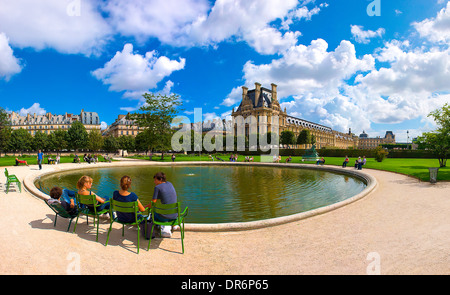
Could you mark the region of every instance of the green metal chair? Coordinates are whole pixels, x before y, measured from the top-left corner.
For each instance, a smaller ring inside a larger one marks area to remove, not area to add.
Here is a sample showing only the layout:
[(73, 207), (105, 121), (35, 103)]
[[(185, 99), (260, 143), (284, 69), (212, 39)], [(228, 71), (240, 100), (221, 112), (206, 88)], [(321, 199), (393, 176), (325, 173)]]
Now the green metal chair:
[[(155, 225), (164, 226), (173, 226), (177, 225), (180, 226), (181, 238), (182, 248), (182, 252), (184, 255), (184, 226), (185, 218), (188, 213), (188, 208), (187, 206), (181, 214), (180, 211), (181, 203), (179, 202), (171, 204), (162, 204), (159, 198), (156, 203), (152, 203), (151, 212), (153, 224), (152, 225), (151, 233), (150, 237), (153, 235), (153, 230)], [(167, 222), (161, 222), (154, 219), (155, 213), (169, 215), (167, 214), (172, 214), (177, 213), (178, 215), (177, 219), (172, 220)], [(148, 245), (147, 251), (149, 250), (151, 242), (150, 238)]]
[(110, 209), (105, 209), (98, 211), (97, 208), (103, 204), (97, 204), (97, 201), (95, 195), (84, 195), (76, 194), (76, 197), (78, 209), (78, 213), (76, 221), (73, 232), (75, 232), (78, 221), (79, 215), (82, 214), (86, 215), (87, 220), (87, 224), (89, 224), (88, 219), (91, 215), (94, 219), (94, 225), (97, 218), (97, 227), (96, 240), (98, 243), (99, 223), (100, 215), (111, 212), (108, 210)]
[(9, 191), (9, 188), (12, 183), (16, 183), (18, 186), (21, 193), (21, 183), (19, 179), (14, 175), (9, 174), (9, 173), (6, 167), (5, 170), (5, 176), (7, 180), (6, 185), (6, 195)]
[[(108, 233), (105, 247), (108, 245), (109, 238), (113, 223), (116, 222), (122, 224), (122, 236), (124, 236), (124, 225), (137, 225), (137, 254), (139, 254), (140, 244), (140, 223), (147, 220), (148, 215), (148, 208), (146, 211), (147, 215), (142, 215), (139, 209), (137, 201), (133, 202), (122, 202), (111, 199), (110, 202), (110, 216), (113, 216), (113, 212), (130, 213), (134, 213), (135, 217), (135, 222), (124, 222), (120, 221), (117, 217), (113, 218), (110, 218), (110, 227)], [(145, 226), (144, 233), (148, 232), (147, 231), (147, 222), (145, 222)]]
[(69, 225), (67, 229), (67, 233), (70, 229), (70, 227), (73, 220), (78, 215), (72, 215), (67, 212), (61, 204), (56, 202), (51, 204), (48, 203), (47, 200), (44, 200), (45, 204), (50, 207), (55, 214), (54, 227), (56, 226), (57, 218), (59, 216), (70, 220), (69, 223)]

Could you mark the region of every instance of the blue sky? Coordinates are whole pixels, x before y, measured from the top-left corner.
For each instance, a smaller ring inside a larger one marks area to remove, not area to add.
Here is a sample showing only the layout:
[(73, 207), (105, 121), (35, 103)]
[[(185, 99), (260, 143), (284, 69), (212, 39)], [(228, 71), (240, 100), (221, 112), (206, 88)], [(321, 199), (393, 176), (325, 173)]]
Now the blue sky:
[[(383, 136), (386, 130), (393, 130), (399, 141), (406, 141), (406, 130), (414, 137), (435, 127), (427, 114), (450, 100), (450, 1), (445, 0), (314, 0), (164, 0), (107, 1), (95, 0), (0, 0), (0, 106), (9, 111), (28, 113), (79, 113), (81, 109), (97, 112), (104, 123), (109, 125), (121, 114), (134, 111), (143, 104), (142, 93), (148, 92), (179, 95), (183, 101), (183, 114), (192, 120), (194, 108), (201, 108), (205, 119), (229, 116), (231, 109), (240, 103), (242, 85), (253, 89), (255, 81), (270, 89), (270, 83), (277, 83), (280, 102), (291, 115), (326, 125), (343, 132), (351, 128), (356, 135), (365, 130), (371, 137)], [(373, 3), (381, 15), (368, 16), (367, 7)]]

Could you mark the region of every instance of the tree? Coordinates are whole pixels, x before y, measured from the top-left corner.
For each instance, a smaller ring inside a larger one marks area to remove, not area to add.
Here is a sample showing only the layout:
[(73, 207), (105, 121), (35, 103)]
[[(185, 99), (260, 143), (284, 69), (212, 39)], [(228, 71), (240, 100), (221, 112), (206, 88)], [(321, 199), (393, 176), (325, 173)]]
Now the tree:
[(244, 151), (247, 149), (245, 148), (249, 146), (249, 138), (243, 134), (239, 134), (234, 137), (234, 151)]
[(137, 135), (135, 138), (135, 149), (139, 151), (145, 151), (146, 153), (152, 149), (151, 146), (151, 138), (150, 136), (146, 134), (146, 130), (145, 130), (141, 132), (137, 134)]
[(201, 138), (202, 134), (194, 130), (190, 130), (190, 143), (191, 147), (190, 150), (194, 152), (197, 151), (199, 152), (199, 155), (202, 151), (202, 143), (200, 142), (196, 142), (195, 139), (198, 135), (196, 137), (196, 134), (199, 134), (199, 138), (200, 136)]
[(438, 109), (432, 112), (428, 115), (428, 117), (432, 116), (437, 124), (438, 126), (437, 132), (438, 131), (442, 132), (446, 131), (449, 136), (448, 132), (450, 129), (450, 104), (446, 103), (442, 108), (443, 109)]
[(106, 152), (111, 153), (115, 153), (118, 149), (118, 142), (116, 138), (111, 135), (104, 139), (103, 148)]
[(148, 137), (147, 143), (151, 143), (151, 147), (162, 151), (162, 160), (164, 156), (164, 151), (171, 149), (171, 138), (174, 132), (171, 128), (173, 121), (179, 111), (177, 107), (181, 105), (181, 101), (179, 101), (179, 96), (174, 94), (169, 96), (157, 94), (159, 95), (145, 93), (143, 96), (145, 99), (145, 104), (139, 109), (140, 113), (128, 114), (128, 119), (134, 120), (139, 127), (145, 128), (143, 137), (144, 136)]
[(47, 134), (40, 131), (37, 131), (34, 136), (32, 140), (32, 144), (31, 147), (34, 151), (43, 150), (41, 151), (47, 150), (49, 145), (48, 142), (48, 136)]
[(450, 152), (450, 104), (445, 104), (442, 109), (438, 109), (432, 112), (428, 116), (433, 117), (438, 126), (437, 130), (430, 132), (423, 133), (422, 137), (418, 137), (418, 142), (420, 147), (431, 150), (435, 154), (439, 161), (440, 167), (446, 167), (447, 158)]
[(88, 134), (85, 127), (84, 126), (81, 122), (77, 121), (74, 121), (68, 131), (67, 130), (68, 147), (77, 151), (82, 148), (86, 149), (87, 148), (88, 140)]
[(104, 140), (100, 131), (98, 130), (92, 130), (88, 135), (88, 147), (91, 151), (96, 152), (103, 148)]
[(14, 152), (21, 152), (23, 155), (23, 151), (27, 151), (31, 150), (32, 140), (33, 142), (33, 137), (25, 129), (21, 128), (20, 129), (14, 130), (12, 131), (8, 147), (9, 150)]
[(377, 146), (379, 147), (376, 147), (374, 152), (375, 154), (375, 158), (377, 162), (382, 162), (387, 155), (390, 154), (381, 146)]
[(128, 136), (124, 135), (118, 138), (118, 145), (121, 150), (125, 151), (125, 150), (130, 152), (135, 150), (135, 139), (133, 136), (129, 135)]
[(50, 149), (55, 150), (60, 153), (63, 150), (68, 148), (68, 135), (67, 131), (63, 130), (56, 130), (48, 136), (49, 145), (48, 143), (48, 145)]
[(8, 148), (9, 141), (11, 136), (11, 132), (10, 123), (8, 119), (7, 113), (5, 112), (3, 108), (0, 107), (0, 151), (6, 151)]
[(280, 143), (284, 145), (292, 145), (296, 143), (296, 140), (295, 135), (293, 131), (285, 130), (286, 131), (282, 131), (280, 137)]
[(307, 144), (311, 144), (311, 138), (312, 140), (311, 132), (307, 129), (303, 129), (300, 133), (298, 137), (297, 138), (297, 144), (301, 144), (305, 145)]

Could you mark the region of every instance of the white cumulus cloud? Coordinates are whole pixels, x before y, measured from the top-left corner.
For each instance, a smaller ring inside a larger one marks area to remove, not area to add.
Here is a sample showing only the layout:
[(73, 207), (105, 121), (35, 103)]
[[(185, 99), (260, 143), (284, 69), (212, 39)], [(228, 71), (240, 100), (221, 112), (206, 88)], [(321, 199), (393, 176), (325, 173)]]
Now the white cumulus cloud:
[(252, 83), (257, 82), (267, 85), (274, 83), (279, 86), (279, 97), (287, 97), (293, 95), (300, 95), (309, 91), (316, 90), (332, 89), (341, 84), (343, 81), (359, 71), (367, 71), (373, 69), (375, 59), (369, 55), (357, 59), (354, 45), (347, 41), (343, 40), (334, 51), (328, 51), (328, 43), (322, 39), (312, 40), (310, 46), (300, 45), (291, 47), (281, 58), (275, 59), (269, 64), (265, 64), (257, 65), (250, 61), (244, 65), (244, 77), (248, 84), (247, 86), (252, 86)]
[(210, 8), (207, 0), (167, 0), (163, 1), (157, 0), (134, 0), (132, 1), (110, 0), (103, 6), (103, 10), (109, 14), (108, 21), (115, 30), (121, 34), (127, 36), (132, 36), (141, 41), (150, 38), (157, 38), (162, 42), (169, 44), (174, 43), (187, 25), (191, 24), (199, 18), (205, 16)]
[(212, 4), (206, 0), (169, 0), (165, 1), (151, 0), (122, 1), (118, 0), (111, 0), (101, 7), (108, 15), (108, 21), (117, 33), (127, 36), (131, 36), (140, 41), (144, 41), (150, 38), (156, 38), (164, 44), (183, 47), (204, 46), (215, 46), (224, 41), (245, 41), (258, 52), (264, 54), (272, 54), (296, 44), (300, 32), (290, 32), (282, 33), (270, 24), (276, 20), (282, 20), (294, 9), (299, 5), (298, 0), (275, 0), (269, 1), (247, 0), (217, 0)]
[(72, 54), (98, 55), (109, 38), (111, 31), (110, 27), (102, 16), (98, 8), (97, 1), (67, 0), (41, 0), (37, 1), (33, 0), (0, 0), (0, 30), (4, 32), (10, 39), (10, 43), (15, 47), (23, 48), (30, 47), (39, 50), (50, 48), (54, 49), (61, 53)]
[(353, 25), (351, 25), (351, 32), (355, 40), (359, 43), (368, 44), (370, 41), (370, 39), (378, 37), (382, 37), (385, 32), (385, 28), (380, 28), (375, 31), (369, 30), (364, 30), (363, 26)]
[(23, 116), (27, 116), (28, 114), (32, 115), (33, 114), (40, 115), (44, 115), (48, 112), (40, 106), (40, 103), (34, 103), (31, 107), (27, 109), (23, 108), (19, 111), (18, 110), (19, 115)]
[(9, 41), (7, 37), (4, 33), (0, 33), (0, 79), (2, 78), (8, 81), (13, 76), (21, 72), (22, 71), (22, 67), (21, 63), (19, 59), (15, 57), (12, 49), (9, 44)]
[(422, 37), (426, 38), (433, 42), (437, 42), (449, 44), (450, 40), (450, 0), (442, 10), (440, 10), (435, 18), (431, 18), (418, 22), (413, 23), (413, 25)]
[[(114, 57), (102, 67), (92, 72), (92, 75), (99, 80), (101, 80), (105, 85), (109, 85), (109, 90), (119, 92), (126, 91), (125, 97), (133, 97), (136, 92), (139, 96), (150, 89), (156, 88), (158, 83), (170, 75), (175, 71), (182, 70), (185, 66), (185, 59), (181, 58), (179, 61), (171, 60), (165, 56), (158, 56), (157, 51), (152, 51), (148, 52), (143, 55), (133, 52), (133, 44), (126, 44), (122, 51), (117, 52)], [(167, 90), (173, 86), (171, 81), (167, 86)]]

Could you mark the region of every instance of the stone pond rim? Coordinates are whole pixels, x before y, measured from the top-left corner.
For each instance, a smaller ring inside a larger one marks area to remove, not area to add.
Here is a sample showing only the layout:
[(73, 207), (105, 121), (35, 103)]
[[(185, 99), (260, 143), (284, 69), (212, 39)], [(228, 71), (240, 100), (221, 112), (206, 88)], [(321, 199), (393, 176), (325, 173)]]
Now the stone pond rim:
[(135, 161), (131, 162), (123, 162), (99, 163), (95, 165), (66, 163), (53, 166), (49, 171), (38, 171), (28, 174), (23, 181), (24, 187), (33, 195), (44, 200), (48, 199), (49, 196), (40, 191), (34, 184), (35, 180), (42, 176), (68, 171), (116, 167), (155, 166), (174, 166), (181, 165), (185, 166), (194, 165), (192, 166), (207, 165), (215, 166), (226, 165), (267, 166), (274, 167), (319, 170), (347, 175), (358, 178), (366, 183), (366, 188), (356, 195), (339, 202), (305, 212), (279, 217), (262, 220), (245, 222), (208, 224), (206, 223), (201, 224), (185, 223), (185, 231), (210, 232), (220, 232), (250, 230), (279, 225), (304, 219), (310, 217), (326, 213), (352, 203), (363, 198), (372, 192), (377, 186), (377, 182), (374, 177), (361, 171), (355, 170), (350, 167), (346, 169), (336, 166), (322, 166), (307, 164), (262, 163), (260, 162), (249, 163), (243, 162), (205, 162), (199, 161), (177, 162), (162, 162)]

